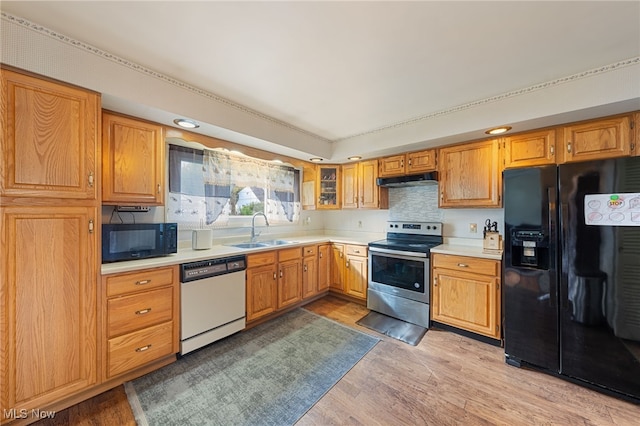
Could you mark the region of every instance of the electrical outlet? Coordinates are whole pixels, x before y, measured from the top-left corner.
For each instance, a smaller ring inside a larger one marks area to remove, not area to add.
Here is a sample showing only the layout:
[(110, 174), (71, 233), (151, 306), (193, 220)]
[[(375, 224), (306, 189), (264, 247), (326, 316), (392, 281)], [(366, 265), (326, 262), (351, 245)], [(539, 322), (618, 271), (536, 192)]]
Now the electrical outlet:
[(472, 233), (477, 233), (477, 224), (475, 223), (470, 223), (469, 226), (469, 232)]

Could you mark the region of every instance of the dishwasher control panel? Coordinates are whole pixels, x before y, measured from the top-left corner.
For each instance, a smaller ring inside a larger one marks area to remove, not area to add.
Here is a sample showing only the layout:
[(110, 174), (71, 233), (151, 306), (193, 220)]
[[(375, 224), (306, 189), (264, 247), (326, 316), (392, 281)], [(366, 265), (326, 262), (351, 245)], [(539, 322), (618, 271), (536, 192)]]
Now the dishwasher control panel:
[(246, 255), (239, 255), (237, 256), (199, 261), (182, 264), (180, 267), (181, 282), (187, 282), (225, 274), (243, 270), (246, 269)]

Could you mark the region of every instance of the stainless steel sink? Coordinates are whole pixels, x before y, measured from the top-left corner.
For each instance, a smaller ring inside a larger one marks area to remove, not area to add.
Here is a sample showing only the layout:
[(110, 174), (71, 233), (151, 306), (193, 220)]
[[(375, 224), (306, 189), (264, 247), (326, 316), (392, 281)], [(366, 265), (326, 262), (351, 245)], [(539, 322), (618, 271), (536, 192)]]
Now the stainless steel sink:
[(254, 248), (267, 247), (268, 245), (261, 243), (256, 242), (252, 243), (253, 242), (249, 242), (245, 243), (229, 244), (229, 246), (246, 249), (250, 248)]
[(265, 240), (267, 241), (253, 242), (246, 242), (234, 244), (229, 244), (229, 246), (245, 249), (256, 248), (276, 246), (290, 244), (295, 243), (294, 241), (282, 240)]
[(281, 240), (269, 240), (265, 241), (258, 242), (267, 246), (273, 246), (280, 245), (291, 244), (295, 243), (295, 241)]

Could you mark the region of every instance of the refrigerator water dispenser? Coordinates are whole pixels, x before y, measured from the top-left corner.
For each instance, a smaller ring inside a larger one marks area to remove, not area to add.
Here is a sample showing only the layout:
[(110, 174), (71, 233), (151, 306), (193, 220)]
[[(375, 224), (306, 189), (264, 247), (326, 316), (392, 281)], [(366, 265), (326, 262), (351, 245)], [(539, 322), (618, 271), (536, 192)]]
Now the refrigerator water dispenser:
[(537, 269), (549, 269), (549, 247), (548, 240), (542, 230), (521, 230), (513, 229), (511, 237), (511, 251), (512, 265), (519, 266), (529, 267)]

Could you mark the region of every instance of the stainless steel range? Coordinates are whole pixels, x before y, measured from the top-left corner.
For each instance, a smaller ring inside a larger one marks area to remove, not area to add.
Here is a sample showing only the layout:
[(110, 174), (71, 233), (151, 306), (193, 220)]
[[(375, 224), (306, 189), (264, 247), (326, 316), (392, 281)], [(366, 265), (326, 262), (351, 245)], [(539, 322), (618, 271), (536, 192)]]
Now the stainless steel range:
[(438, 222), (409, 222), (389, 221), (386, 239), (369, 243), (368, 272), (369, 270), (367, 307), (371, 310), (411, 323), (427, 328), (429, 327), (430, 307), (429, 285), (430, 281), (430, 249), (442, 243), (442, 224)]

